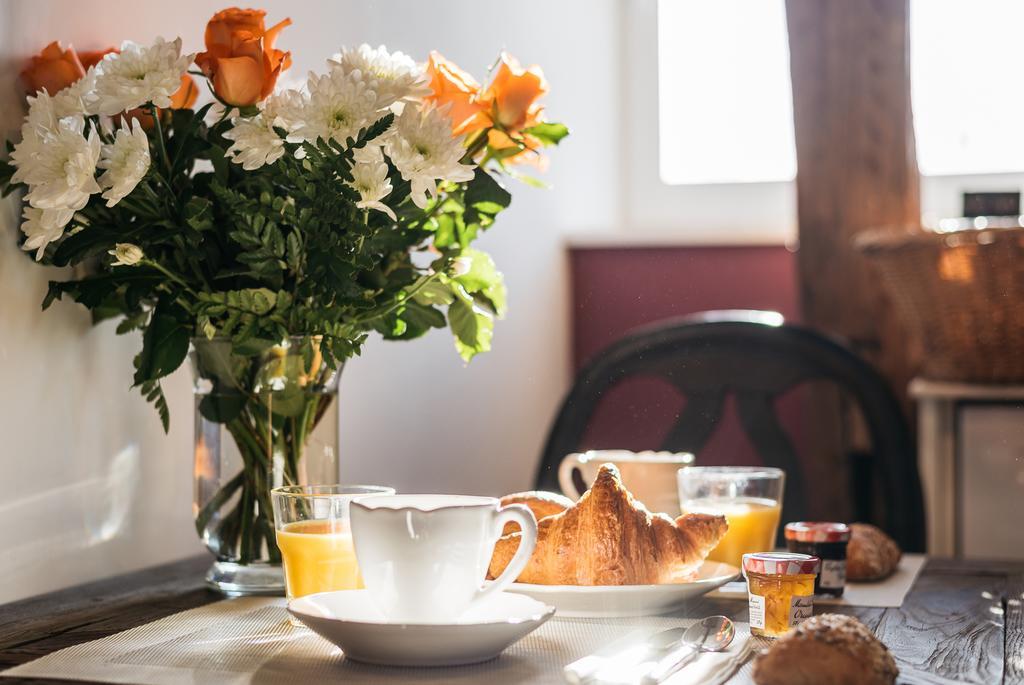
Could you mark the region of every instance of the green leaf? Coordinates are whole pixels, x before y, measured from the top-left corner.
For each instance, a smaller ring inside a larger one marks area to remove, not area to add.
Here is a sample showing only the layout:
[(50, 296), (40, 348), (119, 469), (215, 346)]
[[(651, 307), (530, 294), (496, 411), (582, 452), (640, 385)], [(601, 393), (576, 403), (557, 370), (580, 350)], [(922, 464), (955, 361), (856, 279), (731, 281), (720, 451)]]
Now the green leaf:
[(116, 329), (117, 334), (124, 334), (134, 330), (142, 328), (145, 324), (148, 318), (148, 312), (140, 311), (133, 314), (126, 314), (125, 318), (119, 323)]
[(164, 281), (164, 277), (156, 271), (147, 267), (137, 266), (130, 269), (121, 269), (113, 273), (103, 273), (76, 281), (50, 282), (49, 290), (43, 304), (44, 310), (64, 293), (69, 294), (77, 302), (90, 309), (97, 309), (109, 304), (116, 299), (117, 291), (127, 284), (137, 286), (147, 290)]
[(495, 214), (511, 205), (511, 195), (493, 176), (482, 169), (477, 168), (473, 178), (467, 185), (464, 201), (466, 207), (474, 207), (488, 214)]
[(450, 288), (447, 284), (435, 280), (427, 283), (420, 288), (413, 297), (416, 302), (423, 305), (446, 305), (451, 303), (454, 298)]
[(199, 329), (206, 338), (207, 340), (211, 340), (216, 336), (217, 332), (216, 326), (211, 322), (208, 316), (199, 316), (197, 319), (197, 324)]
[(214, 174), (217, 181), (222, 184), (228, 183), (229, 169), (229, 162), (226, 156), (225, 150), (216, 145), (210, 145), (207, 149), (207, 155), (214, 168)]
[(258, 315), (263, 315), (274, 309), (277, 297), (277, 293), (266, 288), (260, 288), (242, 291), (244, 297), (251, 297), (251, 305), (249, 308), (252, 312)]
[(396, 323), (401, 325), (395, 327), (393, 332), (385, 334), (386, 339), (403, 340), (410, 340), (420, 337), (433, 328), (444, 328), (446, 324), (445, 318), (441, 311), (429, 306), (425, 306), (412, 301), (406, 303), (398, 314)]
[(233, 345), (231, 351), (235, 354), (243, 356), (257, 356), (261, 355), (278, 343), (273, 340), (258, 337), (254, 337)]
[(298, 232), (290, 232), (286, 240), (286, 262), (289, 268), (293, 273), (298, 274), (302, 265), (303, 251), (302, 240)]
[(477, 354), (490, 350), (493, 333), (493, 318), (487, 313), (475, 307), (472, 298), (460, 287), (456, 288), (456, 298), (448, 308), (448, 318), (450, 327), (455, 337), (455, 345), (458, 352), (463, 359), (468, 362)]
[(552, 122), (547, 122), (523, 129), (523, 133), (530, 135), (538, 139), (546, 146), (557, 145), (564, 138), (569, 135), (569, 129), (564, 124)]
[(215, 423), (227, 423), (240, 415), (246, 404), (247, 400), (246, 396), (240, 393), (224, 392), (215, 385), (215, 389), (201, 398), (199, 405), (199, 410), (202, 416)]
[(184, 210), (184, 217), (187, 224), (194, 229), (198, 231), (208, 230), (214, 228), (212, 208), (212, 203), (206, 198), (193, 196), (186, 204)]
[(247, 381), (248, 360), (242, 358), (233, 354), (231, 342), (226, 339), (215, 339), (202, 342), (198, 342), (195, 346), (195, 357), (196, 367), (199, 377), (210, 380), (217, 391), (224, 394), (227, 390), (239, 391)]
[(178, 318), (176, 311), (160, 302), (155, 310), (143, 336), (143, 349), (136, 358), (136, 371), (134, 377), (134, 384), (139, 385), (162, 378), (177, 369), (186, 357), (189, 346), (189, 331)]
[(432, 219), (432, 224), (435, 226), (434, 245), (440, 248), (445, 248), (453, 246), (457, 241), (455, 229), (455, 220), (451, 214), (441, 214)]
[(129, 240), (125, 238), (119, 238), (113, 231), (106, 227), (91, 226), (76, 233), (67, 235), (59, 244), (52, 257), (52, 262), (59, 267), (79, 262), (90, 256), (96, 255), (107, 251), (119, 240)]
[(507, 301), (507, 295), (502, 274), (497, 269), (491, 257), (487, 253), (474, 249), (465, 249), (460, 256), (470, 258), (470, 267), (468, 272), (452, 279), (460, 285), (469, 293), (483, 295), (490, 307), (498, 317), (503, 317), (506, 311)]
[(165, 434), (169, 429), (169, 409), (159, 381), (147, 381), (141, 385), (140, 389), (147, 401), (153, 403), (158, 412)]

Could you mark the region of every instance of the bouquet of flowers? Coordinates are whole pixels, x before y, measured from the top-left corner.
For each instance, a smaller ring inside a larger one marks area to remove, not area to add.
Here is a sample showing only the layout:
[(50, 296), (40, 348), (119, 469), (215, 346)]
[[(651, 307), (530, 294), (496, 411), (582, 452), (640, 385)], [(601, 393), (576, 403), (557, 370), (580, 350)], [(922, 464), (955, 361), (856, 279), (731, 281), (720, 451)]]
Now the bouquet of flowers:
[[(51, 282), (43, 307), (67, 295), (91, 310), (95, 321), (119, 317), (118, 333), (141, 330), (142, 348), (135, 360), (134, 384), (157, 406), (166, 427), (169, 416), (159, 381), (182, 364), (192, 347), (210, 391), (199, 406), (204, 417), (229, 427), (247, 466), (200, 514), (200, 531), (219, 516), (218, 536), (242, 561), (254, 559), (262, 544), (276, 560), (272, 531), (267, 522), (269, 484), (300, 481), (303, 440), (327, 409), (316, 392), (374, 331), (389, 339), (415, 339), (433, 328), (450, 327), (458, 353), (466, 360), (490, 348), (494, 323), (506, 309), (505, 287), (491, 257), (470, 246), (512, 199), (501, 179), (521, 176), (522, 164), (541, 162), (541, 150), (567, 136), (566, 126), (545, 120), (539, 99), (548, 89), (541, 71), (502, 53), (486, 87), (435, 51), (424, 64), (382, 47), (344, 48), (298, 89), (275, 89), (278, 78), (291, 64), (290, 54), (276, 46), (288, 19), (266, 29), (263, 11), (230, 9), (216, 13), (206, 27), (204, 52), (184, 55), (180, 39), (82, 54), (51, 43), (22, 74), (31, 93), (21, 134), (0, 174), (6, 192), (24, 191), (22, 246), (44, 264), (75, 267), (72, 278)], [(212, 99), (199, 107), (196, 78), (207, 81)], [(216, 512), (240, 489), (234, 513), (221, 517)]]

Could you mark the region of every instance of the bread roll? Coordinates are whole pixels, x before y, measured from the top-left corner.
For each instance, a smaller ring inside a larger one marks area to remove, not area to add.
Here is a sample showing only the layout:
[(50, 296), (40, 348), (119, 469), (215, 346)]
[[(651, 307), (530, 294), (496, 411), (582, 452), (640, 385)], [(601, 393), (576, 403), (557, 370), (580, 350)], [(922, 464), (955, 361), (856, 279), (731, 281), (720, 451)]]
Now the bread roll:
[(874, 525), (859, 523), (850, 524), (851, 536), (847, 549), (847, 581), (876, 581), (886, 578), (896, 570), (902, 553), (895, 541)]
[(835, 614), (823, 614), (807, 619), (774, 643), (771, 648), (758, 655), (753, 665), (753, 679), (756, 685), (894, 685), (899, 672), (894, 659), (885, 646), (858, 620), (850, 616)]

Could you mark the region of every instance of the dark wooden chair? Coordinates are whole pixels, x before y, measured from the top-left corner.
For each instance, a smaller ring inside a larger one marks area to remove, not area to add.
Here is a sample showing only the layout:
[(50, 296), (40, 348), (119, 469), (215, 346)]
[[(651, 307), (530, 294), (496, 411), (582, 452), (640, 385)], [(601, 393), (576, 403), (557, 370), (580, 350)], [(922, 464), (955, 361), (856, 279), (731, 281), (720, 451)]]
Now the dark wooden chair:
[[(590, 418), (607, 391), (629, 377), (655, 376), (673, 385), (686, 399), (685, 407), (663, 441), (660, 449), (700, 454), (722, 416), (727, 396), (733, 395), (740, 424), (765, 465), (783, 468), (788, 474), (783, 506), (785, 520), (803, 520), (807, 490), (799, 455), (777, 417), (775, 403), (778, 397), (804, 382), (821, 381), (833, 383), (860, 408), (873, 449), (866, 462), (878, 489), (876, 500), (885, 503), (866, 516), (891, 534), (907, 551), (924, 551), (924, 514), (913, 440), (897, 401), (878, 372), (841, 342), (804, 327), (784, 323), (781, 315), (773, 312), (743, 311), (716, 311), (666, 321), (632, 332), (603, 351), (582, 369), (562, 405), (548, 438), (536, 480), (537, 488), (558, 491), (557, 468), (563, 456), (579, 450)], [(853, 476), (851, 491), (862, 490), (858, 497), (865, 497), (864, 477)]]

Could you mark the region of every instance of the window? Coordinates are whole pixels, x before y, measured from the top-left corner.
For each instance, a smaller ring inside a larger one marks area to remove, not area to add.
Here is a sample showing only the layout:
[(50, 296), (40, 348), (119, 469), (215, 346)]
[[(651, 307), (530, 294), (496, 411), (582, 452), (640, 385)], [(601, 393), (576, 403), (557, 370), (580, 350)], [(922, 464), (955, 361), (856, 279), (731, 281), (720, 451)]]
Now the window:
[(912, 95), (918, 159), (921, 172), (926, 175), (957, 175), (1024, 171), (1024, 89), (1021, 85), (1019, 67), (1021, 62), (1020, 31), (1024, 23), (1024, 2), (1016, 0), (910, 0)]
[[(659, 165), (662, 182), (672, 185), (790, 181), (796, 172), (788, 46), (784, 0), (658, 0), (659, 133)], [(1024, 171), (1024, 127), (1021, 123), (1024, 95), (1016, 70), (1020, 61), (1019, 32), (1024, 23), (1024, 2), (1014, 0), (910, 0), (912, 95), (919, 167), (925, 176), (1007, 173)]]
[(670, 185), (783, 181), (793, 180), (796, 172), (788, 43), (784, 0), (658, 0), (659, 160), (661, 180)]

